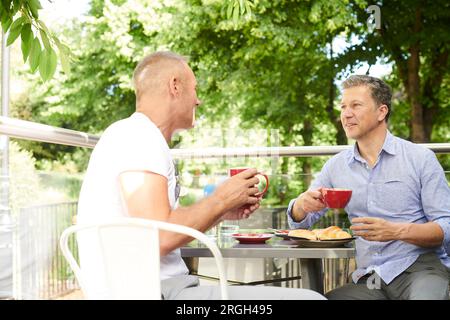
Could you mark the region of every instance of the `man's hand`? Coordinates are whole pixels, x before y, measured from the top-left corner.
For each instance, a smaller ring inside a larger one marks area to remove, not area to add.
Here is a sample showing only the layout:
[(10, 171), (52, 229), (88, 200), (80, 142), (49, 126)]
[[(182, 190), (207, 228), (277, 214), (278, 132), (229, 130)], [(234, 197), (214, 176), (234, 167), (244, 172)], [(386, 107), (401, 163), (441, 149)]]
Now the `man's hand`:
[(353, 225), (350, 228), (356, 236), (360, 236), (364, 239), (370, 241), (378, 241), (383, 242), (395, 240), (400, 240), (401, 235), (404, 231), (406, 227), (406, 223), (398, 223), (390, 222), (381, 218), (365, 217), (355, 218), (351, 221)]
[(300, 204), (303, 211), (307, 213), (312, 212), (319, 211), (325, 208), (326, 206), (322, 200), (323, 199), (321, 191), (321, 188), (314, 190), (309, 190), (301, 194), (299, 198), (300, 200)]
[[(232, 211), (246, 205), (254, 205), (259, 202), (259, 198), (254, 196), (260, 191), (256, 186), (259, 182), (259, 179), (254, 176), (258, 173), (256, 169), (248, 169), (226, 180), (225, 182), (218, 186), (212, 196), (223, 205), (225, 212)], [(242, 212), (242, 214), (250, 214), (252, 211), (248, 208), (247, 212)]]
[(308, 190), (300, 195), (295, 202), (293, 208), (292, 215), (295, 221), (300, 221), (304, 219), (308, 213), (312, 212), (319, 211), (325, 208), (326, 206), (322, 200), (321, 188), (314, 190)]

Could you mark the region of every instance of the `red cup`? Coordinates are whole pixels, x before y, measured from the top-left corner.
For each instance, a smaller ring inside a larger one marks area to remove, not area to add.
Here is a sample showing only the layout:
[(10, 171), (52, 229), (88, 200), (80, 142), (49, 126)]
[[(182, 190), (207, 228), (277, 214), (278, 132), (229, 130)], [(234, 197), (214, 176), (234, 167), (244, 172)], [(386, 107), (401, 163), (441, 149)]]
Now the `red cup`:
[(352, 193), (352, 190), (348, 189), (323, 188), (321, 188), (322, 198), (323, 196), (323, 201), (328, 208), (340, 209), (345, 207), (349, 201), (351, 197)]
[[(268, 176), (262, 173), (257, 173), (256, 176), (260, 175), (264, 177), (266, 181), (266, 185), (263, 191), (259, 192), (253, 196), (259, 197), (262, 196), (267, 192), (269, 185), (269, 181)], [(231, 177), (239, 173), (249, 169), (250, 168), (232, 168), (230, 169), (229, 170), (229, 176)]]

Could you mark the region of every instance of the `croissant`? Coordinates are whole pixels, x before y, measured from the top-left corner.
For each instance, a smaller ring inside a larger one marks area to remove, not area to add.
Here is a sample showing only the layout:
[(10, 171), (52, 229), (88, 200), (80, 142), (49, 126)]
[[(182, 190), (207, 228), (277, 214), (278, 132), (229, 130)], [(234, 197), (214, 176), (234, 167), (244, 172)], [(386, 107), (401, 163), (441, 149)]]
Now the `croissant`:
[(318, 239), (321, 240), (340, 239), (345, 239), (353, 237), (348, 233), (344, 231), (340, 228), (336, 226), (332, 226), (322, 230), (318, 235)]
[(331, 226), (324, 229), (315, 229), (311, 230), (303, 229), (298, 229), (289, 231), (288, 236), (303, 238), (310, 240), (326, 240), (345, 239), (352, 238), (352, 235), (347, 232), (342, 230), (339, 226)]
[(312, 231), (316, 236), (318, 240), (320, 236), (320, 235), (325, 229), (313, 229)]
[(304, 229), (297, 229), (295, 230), (291, 230), (288, 235), (294, 237), (304, 238), (310, 240), (317, 240), (317, 238), (313, 231), (308, 230)]

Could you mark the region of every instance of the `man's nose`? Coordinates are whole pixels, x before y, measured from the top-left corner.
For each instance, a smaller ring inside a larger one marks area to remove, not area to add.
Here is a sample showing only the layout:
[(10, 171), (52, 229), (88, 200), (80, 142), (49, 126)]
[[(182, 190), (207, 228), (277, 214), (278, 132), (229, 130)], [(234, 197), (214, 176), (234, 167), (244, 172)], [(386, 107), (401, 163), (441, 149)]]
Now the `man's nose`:
[(342, 110), (341, 113), (344, 118), (349, 118), (353, 116), (353, 112), (350, 110), (352, 109), (346, 108)]
[(201, 105), (202, 101), (197, 98), (196, 105), (197, 107)]

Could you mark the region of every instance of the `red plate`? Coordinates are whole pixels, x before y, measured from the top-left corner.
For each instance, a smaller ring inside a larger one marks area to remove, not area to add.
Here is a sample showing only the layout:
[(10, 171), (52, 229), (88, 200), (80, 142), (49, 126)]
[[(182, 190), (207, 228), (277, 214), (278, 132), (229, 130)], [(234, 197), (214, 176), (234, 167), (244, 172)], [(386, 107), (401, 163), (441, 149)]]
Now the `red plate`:
[(257, 233), (236, 233), (231, 235), (234, 239), (238, 240), (241, 244), (258, 244), (265, 243), (266, 241), (274, 236), (273, 234)]

